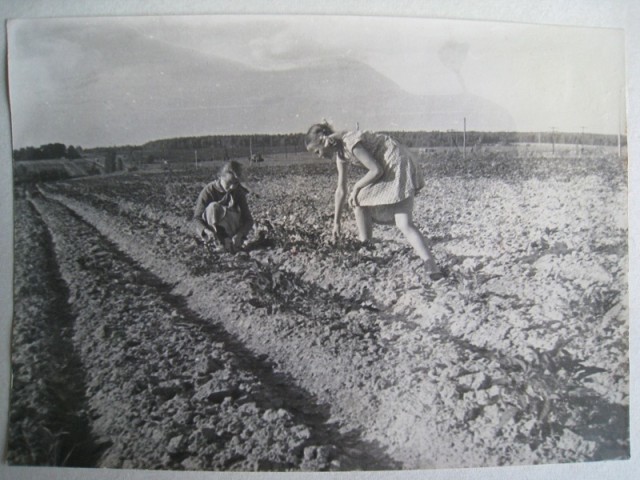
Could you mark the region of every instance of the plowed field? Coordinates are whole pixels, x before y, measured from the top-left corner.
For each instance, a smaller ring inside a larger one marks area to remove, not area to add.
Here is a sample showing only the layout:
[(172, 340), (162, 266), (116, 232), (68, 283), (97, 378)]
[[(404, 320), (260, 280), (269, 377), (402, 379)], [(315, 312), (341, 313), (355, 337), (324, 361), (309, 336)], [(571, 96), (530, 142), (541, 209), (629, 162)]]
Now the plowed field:
[(235, 254), (213, 251), (193, 239), (189, 222), (197, 193), (215, 172), (213, 166), (159, 173), (135, 172), (34, 185), (26, 198), (16, 198), (15, 307), (9, 462), (24, 464), (203, 470), (333, 470), (435, 468), (591, 461), (628, 458), (628, 352), (626, 170), (620, 160), (603, 154), (580, 159), (522, 158), (488, 152), (464, 161), (457, 157), (421, 159), (428, 187), (416, 198), (414, 217), (450, 276), (440, 285), (425, 284), (419, 260), (393, 227), (376, 227), (373, 249), (357, 246), (352, 218), (345, 219), (346, 238), (337, 246), (329, 244), (336, 174), (334, 164), (303, 159), (284, 165), (265, 164), (246, 166), (246, 179), (256, 226), (244, 251)]

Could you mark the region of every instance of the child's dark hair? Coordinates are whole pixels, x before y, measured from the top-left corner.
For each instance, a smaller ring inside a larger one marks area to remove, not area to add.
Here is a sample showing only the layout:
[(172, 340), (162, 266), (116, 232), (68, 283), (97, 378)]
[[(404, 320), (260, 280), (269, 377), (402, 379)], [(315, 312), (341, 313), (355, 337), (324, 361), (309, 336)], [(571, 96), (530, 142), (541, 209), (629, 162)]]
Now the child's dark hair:
[(232, 160), (225, 163), (219, 172), (219, 176), (231, 175), (236, 177), (239, 181), (242, 177), (242, 166), (237, 160)]

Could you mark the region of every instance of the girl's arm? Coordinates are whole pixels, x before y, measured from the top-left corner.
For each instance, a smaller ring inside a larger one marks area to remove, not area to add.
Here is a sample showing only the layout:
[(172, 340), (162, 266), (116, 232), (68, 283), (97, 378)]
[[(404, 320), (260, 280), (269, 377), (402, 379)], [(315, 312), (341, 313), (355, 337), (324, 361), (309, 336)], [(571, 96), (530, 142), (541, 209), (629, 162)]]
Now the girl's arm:
[(198, 233), (200, 233), (204, 230), (212, 230), (210, 226), (205, 222), (202, 216), (205, 210), (209, 203), (213, 200), (213, 196), (211, 192), (212, 189), (211, 184), (209, 184), (203, 188), (199, 195), (194, 208), (194, 212), (193, 219), (194, 225)]
[(368, 169), (368, 172), (356, 182), (349, 198), (349, 204), (353, 207), (358, 206), (357, 196), (360, 190), (365, 187), (374, 183), (382, 176), (384, 172), (383, 168), (377, 160), (363, 147), (359, 143), (352, 149), (353, 153), (363, 166)]
[(333, 229), (333, 240), (336, 241), (340, 235), (340, 221), (346, 195), (347, 187), (346, 162), (342, 161), (336, 154), (336, 163), (338, 175), (337, 187), (335, 194), (334, 228)]

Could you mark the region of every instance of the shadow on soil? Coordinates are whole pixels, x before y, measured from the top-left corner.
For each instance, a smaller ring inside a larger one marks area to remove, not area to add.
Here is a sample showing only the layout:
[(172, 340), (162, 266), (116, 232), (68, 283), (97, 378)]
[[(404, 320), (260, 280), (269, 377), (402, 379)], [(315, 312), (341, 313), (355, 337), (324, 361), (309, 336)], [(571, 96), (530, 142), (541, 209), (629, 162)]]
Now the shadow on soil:
[(210, 336), (212, 340), (224, 344), (225, 350), (233, 353), (239, 361), (239, 367), (252, 373), (260, 380), (264, 388), (254, 393), (253, 398), (262, 408), (286, 408), (293, 416), (295, 423), (302, 423), (310, 429), (311, 437), (307, 440), (306, 445), (323, 445), (334, 446), (337, 451), (335, 456), (340, 462), (339, 470), (389, 470), (402, 468), (400, 463), (387, 455), (383, 447), (376, 442), (362, 441), (362, 430), (352, 429), (346, 432), (338, 425), (330, 423), (330, 405), (319, 404), (315, 396), (297, 385), (294, 379), (286, 373), (277, 371), (275, 366), (266, 355), (257, 355), (249, 349), (221, 326), (203, 318), (189, 308), (185, 298), (171, 293), (172, 285), (166, 283), (153, 274), (145, 270), (140, 270), (145, 273), (139, 278), (139, 282), (155, 289), (167, 303), (181, 312), (183, 319), (181, 325), (187, 324), (197, 328), (201, 332)]
[[(127, 264), (139, 272), (138, 284), (153, 288), (165, 302), (181, 312), (182, 321), (178, 329), (191, 325), (200, 332), (210, 336), (212, 341), (224, 344), (224, 348), (237, 357), (240, 368), (252, 373), (260, 380), (264, 388), (251, 394), (253, 399), (263, 408), (285, 408), (290, 412), (295, 422), (304, 424), (312, 433), (306, 445), (324, 445), (336, 447), (333, 457), (340, 462), (339, 470), (389, 470), (402, 468), (401, 464), (389, 456), (381, 445), (376, 442), (363, 441), (361, 429), (346, 430), (339, 425), (330, 422), (330, 405), (319, 404), (315, 396), (297, 385), (294, 379), (286, 373), (277, 371), (266, 355), (257, 355), (221, 326), (202, 317), (188, 307), (187, 301), (184, 297), (171, 293), (173, 286), (142, 267), (107, 238), (96, 232), (103, 240), (117, 260)], [(69, 209), (69, 213), (80, 221), (86, 223), (77, 213)]]
[[(46, 257), (45, 271), (41, 273), (40, 280), (45, 287), (49, 298), (47, 311), (43, 314), (47, 325), (32, 325), (33, 329), (42, 328), (38, 335), (43, 335), (48, 346), (47, 351), (33, 353), (40, 356), (46, 366), (46, 371), (37, 371), (38, 378), (31, 378), (31, 382), (43, 382), (42, 396), (31, 401), (43, 406), (40, 412), (46, 412), (35, 425), (36, 431), (22, 432), (25, 438), (9, 438), (9, 459), (31, 457), (34, 465), (50, 465), (74, 467), (89, 467), (94, 466), (105, 446), (97, 444), (92, 437), (87, 416), (87, 406), (84, 381), (85, 372), (78, 356), (73, 347), (72, 337), (75, 318), (68, 304), (69, 292), (67, 286), (60, 274), (54, 250), (51, 236), (39, 214), (32, 204), (28, 202), (28, 207), (43, 227), (40, 231), (40, 243)], [(23, 420), (21, 413), (29, 416), (30, 410), (12, 412), (11, 421), (17, 424)], [(32, 450), (29, 438), (37, 445), (45, 445), (46, 454)], [(15, 390), (11, 393), (14, 399), (21, 394)]]

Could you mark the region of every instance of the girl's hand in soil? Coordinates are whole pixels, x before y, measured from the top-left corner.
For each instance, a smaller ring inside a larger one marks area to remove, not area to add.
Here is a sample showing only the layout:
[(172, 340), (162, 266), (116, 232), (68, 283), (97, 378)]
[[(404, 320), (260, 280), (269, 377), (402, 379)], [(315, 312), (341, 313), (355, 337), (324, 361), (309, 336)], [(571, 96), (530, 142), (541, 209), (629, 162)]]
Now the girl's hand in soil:
[(332, 235), (332, 243), (336, 244), (337, 242), (338, 244), (341, 234), (341, 227), (339, 223), (335, 223), (333, 228)]

